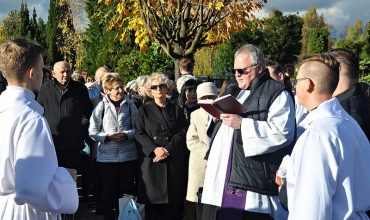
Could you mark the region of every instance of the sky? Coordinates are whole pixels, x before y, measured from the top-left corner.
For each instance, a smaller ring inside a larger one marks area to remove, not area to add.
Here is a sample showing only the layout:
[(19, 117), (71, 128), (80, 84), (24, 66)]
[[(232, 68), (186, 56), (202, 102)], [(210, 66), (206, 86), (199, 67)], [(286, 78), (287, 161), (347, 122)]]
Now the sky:
[[(262, 15), (267, 15), (270, 9), (273, 7), (277, 8), (285, 14), (292, 14), (298, 12), (300, 16), (304, 15), (305, 11), (311, 6), (316, 3), (318, 6), (317, 12), (324, 15), (325, 22), (334, 26), (338, 38), (346, 25), (353, 25), (356, 19), (361, 19), (364, 26), (370, 19), (370, 0), (324, 0), (320, 1), (316, 0), (268, 0), (268, 2), (262, 10)], [(42, 18), (45, 22), (47, 21), (49, 5), (49, 0), (27, 0), (27, 4), (31, 16), (32, 14), (33, 8), (36, 8), (37, 15)], [(14, 9), (19, 10), (22, 0), (0, 0), (0, 20), (7, 16), (10, 11)]]

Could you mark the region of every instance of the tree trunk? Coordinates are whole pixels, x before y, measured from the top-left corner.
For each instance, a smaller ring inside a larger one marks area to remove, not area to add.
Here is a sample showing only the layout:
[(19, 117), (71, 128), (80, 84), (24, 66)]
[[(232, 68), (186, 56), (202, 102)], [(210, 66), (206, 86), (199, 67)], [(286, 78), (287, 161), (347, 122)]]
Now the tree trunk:
[(177, 81), (177, 80), (181, 75), (179, 68), (179, 64), (178, 66), (179, 59), (174, 59), (175, 74), (175, 81)]

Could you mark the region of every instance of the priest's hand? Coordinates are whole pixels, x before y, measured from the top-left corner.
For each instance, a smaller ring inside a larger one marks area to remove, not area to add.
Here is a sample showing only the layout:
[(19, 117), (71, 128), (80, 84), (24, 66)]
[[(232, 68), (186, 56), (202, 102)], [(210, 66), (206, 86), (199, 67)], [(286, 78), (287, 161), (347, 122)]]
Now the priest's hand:
[(242, 117), (240, 115), (234, 114), (221, 114), (220, 117), (223, 123), (234, 129), (240, 129), (241, 127)]

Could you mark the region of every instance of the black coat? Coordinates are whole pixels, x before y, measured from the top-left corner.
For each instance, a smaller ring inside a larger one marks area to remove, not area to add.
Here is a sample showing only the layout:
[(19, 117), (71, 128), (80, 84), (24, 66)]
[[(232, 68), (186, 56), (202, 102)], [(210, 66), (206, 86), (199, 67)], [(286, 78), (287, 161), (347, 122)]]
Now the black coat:
[(83, 116), (89, 119), (92, 113), (93, 106), (89, 97), (87, 89), (82, 83), (70, 80), (63, 93), (61, 90), (55, 79), (54, 79), (42, 84), (37, 100), (44, 108), (44, 115), (49, 124), (56, 150), (78, 150), (84, 148), (84, 132), (82, 124), (82, 120)]
[[(138, 143), (138, 159), (139, 163), (138, 188), (138, 203), (151, 204), (176, 203), (181, 202), (185, 199), (186, 185), (186, 177), (187, 175), (185, 165), (186, 140), (187, 124), (183, 110), (177, 105), (168, 102), (162, 110), (154, 101), (147, 105), (143, 105), (139, 110), (135, 122), (135, 137)], [(154, 149), (159, 146), (164, 147), (169, 151), (170, 155), (164, 160), (157, 163), (152, 163), (155, 156)]]
[(6, 90), (6, 86), (8, 85), (7, 81), (1, 72), (0, 73), (0, 94), (4, 91)]
[(336, 96), (344, 110), (356, 120), (364, 132), (370, 142), (370, 101), (365, 94), (362, 89), (360, 85), (360, 84), (357, 83), (344, 92)]

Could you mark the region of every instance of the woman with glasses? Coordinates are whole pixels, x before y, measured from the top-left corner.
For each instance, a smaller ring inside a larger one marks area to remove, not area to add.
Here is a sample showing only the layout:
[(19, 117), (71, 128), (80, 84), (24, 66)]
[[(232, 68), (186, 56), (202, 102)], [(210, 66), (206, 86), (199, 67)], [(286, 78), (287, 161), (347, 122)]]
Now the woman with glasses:
[(164, 74), (158, 73), (153, 73), (147, 80), (146, 84), (147, 90), (147, 95), (154, 99), (150, 104), (140, 107), (135, 123), (135, 135), (138, 145), (139, 168), (138, 183), (138, 195), (137, 202), (145, 204), (145, 214), (147, 220), (156, 219), (182, 219), (183, 207), (183, 202), (185, 198), (186, 178), (184, 155), (186, 150), (186, 139), (187, 123), (182, 109), (178, 105), (174, 104), (167, 100), (166, 95), (172, 91), (173, 87), (173, 83)]
[(99, 142), (97, 152), (97, 161), (100, 167), (102, 184), (102, 201), (104, 220), (115, 220), (114, 208), (117, 203), (119, 198), (126, 194), (134, 194), (134, 179), (137, 168), (137, 151), (134, 134), (134, 124), (137, 113), (136, 105), (128, 98), (124, 95), (123, 84), (121, 79), (112, 75), (104, 75), (105, 78), (102, 81), (102, 87), (105, 94), (101, 102), (95, 108), (90, 119), (89, 135), (95, 141)]

